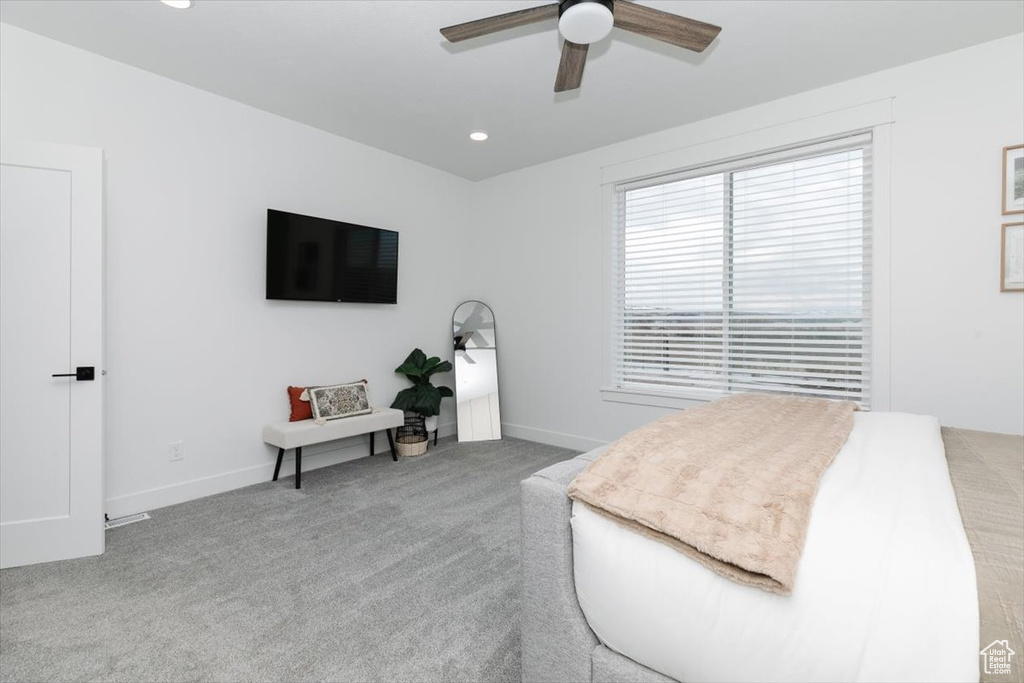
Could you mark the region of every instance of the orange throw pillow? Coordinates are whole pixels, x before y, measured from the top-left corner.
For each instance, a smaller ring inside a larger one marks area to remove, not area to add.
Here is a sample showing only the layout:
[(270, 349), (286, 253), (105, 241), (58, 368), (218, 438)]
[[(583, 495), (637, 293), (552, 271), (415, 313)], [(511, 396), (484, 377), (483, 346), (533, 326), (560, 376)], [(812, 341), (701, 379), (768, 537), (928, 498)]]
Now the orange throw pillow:
[(290, 422), (312, 419), (312, 408), (310, 402), (301, 400), (300, 397), (306, 388), (290, 386), (287, 389), (291, 407)]

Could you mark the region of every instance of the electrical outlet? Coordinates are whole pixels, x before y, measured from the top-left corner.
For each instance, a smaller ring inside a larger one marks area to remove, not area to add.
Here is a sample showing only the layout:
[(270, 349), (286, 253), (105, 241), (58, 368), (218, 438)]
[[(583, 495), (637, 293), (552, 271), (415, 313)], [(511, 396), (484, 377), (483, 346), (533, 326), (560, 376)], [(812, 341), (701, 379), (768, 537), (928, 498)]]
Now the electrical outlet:
[(169, 461), (174, 462), (182, 461), (184, 456), (184, 441), (176, 441), (169, 444)]

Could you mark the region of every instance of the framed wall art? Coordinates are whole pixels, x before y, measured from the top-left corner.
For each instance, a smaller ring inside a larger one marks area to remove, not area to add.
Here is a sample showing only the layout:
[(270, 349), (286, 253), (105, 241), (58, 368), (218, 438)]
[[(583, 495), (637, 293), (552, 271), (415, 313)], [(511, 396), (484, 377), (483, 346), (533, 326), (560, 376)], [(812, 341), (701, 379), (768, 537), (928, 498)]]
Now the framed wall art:
[(1024, 145), (1003, 147), (1003, 183), (1002, 192), (1003, 204), (1002, 215), (1024, 214)]
[(1017, 291), (1024, 291), (1024, 222), (1002, 224), (1001, 267), (1000, 271), (1001, 279), (1000, 291), (1006, 292)]

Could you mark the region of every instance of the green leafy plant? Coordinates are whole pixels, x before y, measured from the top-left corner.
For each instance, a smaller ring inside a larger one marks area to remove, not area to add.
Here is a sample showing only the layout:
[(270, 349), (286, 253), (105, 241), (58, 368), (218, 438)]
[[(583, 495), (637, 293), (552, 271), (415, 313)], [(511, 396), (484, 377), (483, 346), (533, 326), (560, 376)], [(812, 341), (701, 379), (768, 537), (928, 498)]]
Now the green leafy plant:
[(439, 415), (442, 398), (454, 396), (452, 390), (446, 386), (435, 387), (429, 378), (436, 373), (451, 371), (453, 365), (448, 361), (442, 361), (437, 357), (427, 357), (424, 352), (416, 347), (395, 371), (406, 376), (414, 385), (402, 390), (397, 395), (391, 407), (405, 411), (417, 413), (425, 417)]

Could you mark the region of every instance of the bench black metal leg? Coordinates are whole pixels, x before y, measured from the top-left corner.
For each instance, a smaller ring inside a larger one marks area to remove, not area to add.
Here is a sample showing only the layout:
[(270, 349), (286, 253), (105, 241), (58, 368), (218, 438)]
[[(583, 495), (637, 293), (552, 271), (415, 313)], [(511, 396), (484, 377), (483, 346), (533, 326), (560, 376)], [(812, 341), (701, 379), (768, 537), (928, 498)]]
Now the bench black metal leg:
[(301, 486), (301, 465), (302, 447), (297, 447), (295, 461), (296, 465), (295, 480), (295, 488), (300, 490)]
[(392, 456), (394, 461), (398, 461), (398, 458), (393, 437), (390, 429), (386, 429), (385, 431), (387, 435)]
[(434, 445), (437, 446), (438, 438), (438, 431), (436, 428), (434, 431)]
[(369, 435), (370, 455), (374, 455), (375, 449), (374, 441), (375, 439), (375, 433), (371, 431)]
[(273, 477), (273, 481), (277, 481), (279, 474), (285, 451), (283, 448), (279, 448), (275, 469)]

